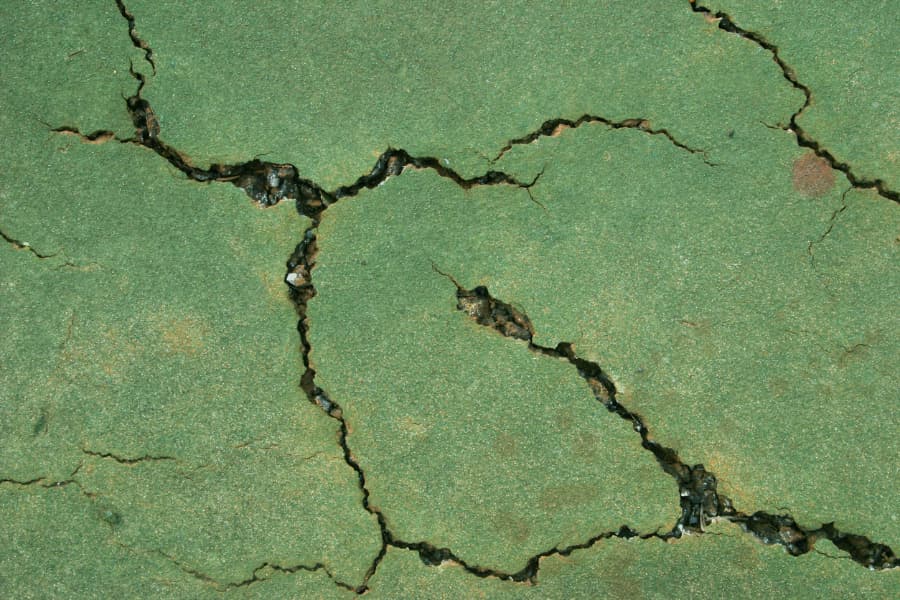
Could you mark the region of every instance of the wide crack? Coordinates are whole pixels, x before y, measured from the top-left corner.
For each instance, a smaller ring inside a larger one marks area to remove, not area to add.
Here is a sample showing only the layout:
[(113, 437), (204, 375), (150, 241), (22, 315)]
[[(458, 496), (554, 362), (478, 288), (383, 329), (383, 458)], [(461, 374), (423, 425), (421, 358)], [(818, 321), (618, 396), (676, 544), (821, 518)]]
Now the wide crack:
[(813, 96), (811, 88), (799, 81), (794, 69), (788, 65), (780, 55), (779, 48), (759, 33), (745, 29), (737, 25), (731, 16), (722, 11), (715, 11), (693, 0), (688, 1), (693, 12), (702, 14), (708, 19), (716, 22), (719, 29), (738, 35), (754, 43), (770, 53), (774, 61), (780, 69), (784, 78), (795, 88), (803, 93), (805, 99), (803, 105), (791, 115), (788, 125), (780, 128), (792, 132), (795, 136), (798, 146), (812, 150), (814, 154), (826, 160), (832, 168), (843, 173), (854, 188), (871, 189), (883, 197), (900, 203), (900, 192), (889, 188), (888, 184), (881, 178), (867, 179), (857, 176), (848, 163), (840, 161), (825, 147), (799, 125), (798, 121), (802, 113), (811, 105)]
[(665, 473), (673, 477), (678, 483), (682, 513), (672, 531), (656, 536), (662, 538), (679, 537), (684, 533), (702, 533), (705, 526), (718, 518), (739, 524), (744, 530), (765, 543), (783, 545), (791, 555), (798, 556), (811, 551), (818, 539), (827, 539), (849, 554), (854, 561), (872, 569), (888, 569), (900, 566), (900, 561), (889, 546), (869, 540), (866, 536), (842, 532), (830, 522), (814, 528), (800, 526), (789, 514), (779, 515), (758, 511), (750, 514), (736, 510), (730, 499), (718, 493), (716, 477), (701, 464), (690, 466), (680, 460), (676, 451), (653, 441), (640, 416), (617, 401), (615, 384), (597, 363), (577, 357), (570, 342), (559, 342), (554, 349), (533, 343), (534, 330), (529, 318), (513, 306), (491, 296), (487, 288), (483, 286), (468, 289), (460, 285), (454, 277), (433, 265), (434, 270), (451, 281), (456, 288), (457, 308), (481, 325), (492, 329), (504, 336), (524, 341), (531, 352), (566, 361), (574, 366), (577, 372), (586, 382), (597, 400), (609, 411), (630, 422), (635, 432), (640, 435), (642, 447), (651, 452)]

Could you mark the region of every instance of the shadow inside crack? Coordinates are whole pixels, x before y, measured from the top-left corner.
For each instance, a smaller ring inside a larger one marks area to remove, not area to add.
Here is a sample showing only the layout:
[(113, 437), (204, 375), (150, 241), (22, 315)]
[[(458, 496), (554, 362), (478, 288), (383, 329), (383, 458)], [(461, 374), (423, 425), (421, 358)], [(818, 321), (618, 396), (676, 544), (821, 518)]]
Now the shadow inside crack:
[(631, 423), (635, 432), (640, 435), (642, 447), (652, 453), (663, 470), (678, 482), (682, 513), (671, 532), (655, 536), (663, 538), (678, 538), (684, 533), (702, 533), (705, 525), (718, 518), (740, 524), (745, 531), (764, 543), (782, 545), (791, 555), (800, 556), (812, 550), (817, 539), (827, 539), (849, 554), (854, 561), (872, 569), (890, 569), (900, 566), (900, 560), (889, 546), (875, 542), (864, 536), (840, 531), (830, 522), (815, 529), (799, 526), (790, 515), (778, 515), (759, 511), (749, 514), (736, 510), (729, 499), (717, 492), (717, 478), (701, 464), (690, 466), (681, 461), (676, 451), (653, 440), (639, 415), (629, 410), (616, 400), (616, 385), (598, 364), (578, 357), (571, 343), (560, 341), (554, 349), (533, 343), (534, 328), (528, 316), (508, 303), (493, 297), (484, 285), (469, 289), (460, 285), (453, 276), (432, 265), (435, 272), (449, 279), (456, 288), (457, 307), (480, 325), (491, 329), (504, 336), (524, 341), (531, 352), (567, 361), (575, 367), (579, 376), (585, 380), (597, 400), (610, 412)]

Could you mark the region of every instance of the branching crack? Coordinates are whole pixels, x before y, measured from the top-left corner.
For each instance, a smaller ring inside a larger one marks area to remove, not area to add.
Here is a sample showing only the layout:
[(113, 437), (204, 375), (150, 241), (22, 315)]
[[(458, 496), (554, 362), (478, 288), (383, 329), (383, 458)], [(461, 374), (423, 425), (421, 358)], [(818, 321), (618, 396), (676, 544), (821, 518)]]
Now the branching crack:
[[(676, 451), (652, 440), (640, 416), (621, 405), (616, 398), (616, 385), (598, 364), (578, 357), (570, 343), (560, 342), (554, 349), (533, 343), (534, 329), (527, 316), (508, 304), (492, 297), (484, 286), (466, 290), (450, 275), (434, 270), (450, 279), (457, 288), (457, 306), (480, 324), (525, 342), (530, 351), (570, 363), (587, 383), (596, 398), (609, 411), (628, 421), (641, 438), (641, 446), (652, 453), (663, 470), (678, 482), (682, 514), (671, 532), (642, 534), (626, 526), (593, 536), (586, 541), (561, 548), (555, 547), (530, 557), (522, 569), (512, 574), (466, 563), (449, 549), (437, 547), (425, 541), (411, 542), (395, 538), (382, 511), (372, 504), (364, 471), (349, 445), (350, 429), (339, 404), (316, 384), (316, 372), (310, 361), (308, 302), (317, 294), (311, 278), (317, 259), (317, 230), (327, 208), (341, 199), (375, 187), (408, 169), (429, 169), (465, 189), (485, 185), (509, 185), (529, 192), (541, 175), (526, 183), (501, 171), (490, 170), (479, 176), (468, 178), (445, 166), (437, 157), (415, 157), (402, 149), (389, 148), (380, 155), (370, 172), (329, 192), (310, 180), (301, 177), (295, 165), (266, 162), (255, 159), (237, 165), (211, 164), (207, 169), (194, 166), (189, 157), (160, 139), (160, 124), (148, 101), (140, 96), (147, 79), (132, 67), (129, 71), (138, 84), (135, 94), (124, 99), (136, 131), (133, 137), (122, 140), (106, 129), (84, 134), (74, 127), (50, 128), (55, 133), (78, 136), (86, 143), (101, 143), (115, 139), (150, 149), (192, 180), (200, 182), (227, 182), (241, 189), (262, 207), (272, 206), (287, 198), (295, 201), (297, 210), (312, 221), (288, 260), (285, 281), (298, 314), (298, 329), (304, 370), (299, 383), (308, 400), (338, 422), (338, 440), (345, 462), (356, 473), (363, 509), (376, 518), (380, 531), (382, 545), (358, 587), (337, 581), (323, 564), (285, 566), (266, 562), (255, 568), (248, 579), (226, 585), (160, 551), (161, 555), (174, 562), (182, 570), (221, 591), (249, 586), (266, 579), (266, 572), (290, 573), (324, 570), (337, 586), (363, 594), (390, 546), (417, 552), (424, 563), (431, 565), (452, 561), (476, 576), (535, 583), (542, 558), (555, 555), (565, 556), (609, 538), (674, 539), (688, 532), (699, 532), (715, 518), (736, 522), (760, 540), (785, 546), (793, 554), (809, 553), (817, 538), (827, 538), (851, 555), (855, 561), (877, 569), (899, 566), (892, 549), (858, 535), (843, 533), (828, 523), (817, 529), (804, 529), (789, 516), (758, 512), (751, 515), (736, 511), (729, 500), (717, 492), (717, 479), (700, 464), (691, 466), (682, 463)], [(811, 94), (779, 56), (777, 48), (757, 34), (739, 28), (726, 14), (712, 11), (691, 1), (692, 10), (718, 18), (720, 29), (746, 37), (770, 52), (790, 84), (804, 92), (807, 101), (792, 117), (788, 129), (794, 132), (800, 146), (809, 148), (847, 175), (854, 187), (873, 188), (881, 195), (899, 202), (898, 195), (879, 180), (867, 181), (857, 178), (797, 125), (797, 118), (810, 103)], [(665, 137), (675, 146), (692, 154), (700, 154), (709, 166), (705, 151), (682, 144), (665, 129), (653, 129), (645, 118), (614, 121), (587, 113), (575, 120), (555, 119), (544, 122), (536, 131), (509, 141), (493, 160), (498, 160), (513, 147), (586, 124), (601, 124), (613, 129), (630, 128)], [(151, 47), (137, 34), (135, 20), (122, 0), (115, 0), (120, 14), (128, 23), (129, 36), (135, 47), (141, 49), (154, 74), (156, 70)], [(147, 461), (170, 461), (176, 457), (147, 455), (131, 458), (82, 448), (84, 454), (129, 465)], [(48, 482), (39, 478), (27, 481), (1, 479), (0, 484), (54, 486), (78, 481)], [(26, 244), (3, 234), (5, 241), (19, 248), (25, 248), (44, 258)]]
[(648, 119), (636, 118), (631, 118), (615, 121), (596, 115), (585, 114), (577, 119), (558, 118), (545, 121), (539, 128), (521, 137), (510, 140), (490, 162), (493, 163), (499, 160), (516, 145), (525, 145), (530, 144), (542, 137), (556, 137), (564, 130), (577, 128), (585, 124), (601, 124), (611, 129), (635, 129), (651, 135), (661, 135), (665, 137), (676, 147), (692, 154), (699, 154), (703, 158), (703, 162), (710, 166), (718, 166), (709, 160), (705, 150), (693, 148), (679, 141), (666, 128), (656, 129), (651, 127)]
[(722, 11), (714, 12), (709, 8), (700, 4), (695, 0), (689, 0), (691, 10), (717, 22), (718, 29), (738, 35), (756, 44), (770, 53), (774, 61), (781, 70), (784, 78), (795, 88), (803, 93), (805, 99), (803, 105), (791, 115), (788, 125), (780, 128), (794, 133), (798, 146), (812, 150), (814, 154), (826, 160), (832, 168), (843, 173), (855, 188), (871, 189), (883, 197), (900, 203), (900, 192), (889, 188), (888, 184), (881, 178), (867, 179), (857, 176), (848, 163), (840, 161), (826, 148), (797, 123), (801, 115), (812, 102), (812, 90), (799, 80), (794, 69), (788, 65), (780, 55), (778, 47), (760, 34), (743, 28), (737, 25), (730, 15)]
[(522, 182), (502, 171), (490, 170), (481, 175), (467, 178), (443, 164), (437, 157), (415, 157), (402, 149), (388, 148), (378, 158), (369, 173), (361, 176), (352, 183), (327, 191), (313, 181), (300, 177), (298, 169), (293, 164), (277, 164), (256, 159), (233, 165), (213, 164), (206, 168), (195, 167), (188, 157), (159, 138), (160, 130), (158, 120), (148, 102), (139, 95), (144, 82), (142, 74), (131, 71), (139, 83), (138, 92), (126, 100), (136, 131), (135, 137), (127, 141), (151, 149), (190, 179), (200, 182), (228, 182), (240, 188), (262, 207), (272, 206), (285, 199), (295, 200), (298, 212), (318, 222), (323, 211), (340, 199), (357, 195), (363, 190), (375, 188), (390, 177), (399, 175), (407, 168), (432, 170), (440, 176), (451, 180), (464, 189), (485, 185), (507, 185), (528, 190), (538, 181), (540, 174), (528, 182)]
[(587, 383), (596, 398), (609, 411), (630, 422), (641, 438), (641, 446), (651, 452), (663, 470), (678, 482), (682, 513), (672, 531), (657, 537), (680, 537), (684, 532), (702, 533), (705, 526), (715, 519), (724, 519), (741, 525), (743, 529), (765, 543), (782, 545), (794, 556), (809, 553), (817, 539), (825, 538), (850, 554), (854, 561), (873, 569), (900, 568), (900, 562), (890, 547), (870, 540), (863, 536), (840, 531), (831, 523), (815, 528), (802, 527), (789, 515), (776, 515), (760, 511), (750, 514), (736, 510), (730, 500), (717, 492), (717, 478), (701, 464), (690, 466), (680, 460), (676, 451), (653, 441), (640, 416), (626, 408), (616, 400), (616, 385), (598, 364), (578, 357), (570, 343), (561, 342), (554, 348), (537, 345), (533, 342), (534, 330), (528, 317), (513, 306), (491, 296), (486, 287), (464, 288), (453, 277), (433, 266), (434, 270), (451, 281), (456, 288), (457, 309), (466, 313), (480, 325), (491, 328), (504, 336), (524, 341), (530, 351), (569, 362)]

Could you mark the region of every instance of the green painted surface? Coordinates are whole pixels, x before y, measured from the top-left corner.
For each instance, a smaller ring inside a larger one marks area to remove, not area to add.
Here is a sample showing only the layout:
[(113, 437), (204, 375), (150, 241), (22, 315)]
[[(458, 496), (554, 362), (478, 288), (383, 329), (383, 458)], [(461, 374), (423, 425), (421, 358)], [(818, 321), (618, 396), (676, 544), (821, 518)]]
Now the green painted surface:
[(320, 253), (316, 273), (317, 296), (310, 304), (312, 358), (321, 384), (341, 405), (352, 434), (348, 440), (367, 475), (373, 503), (386, 513), (391, 528), (400, 539), (452, 548), (465, 562), (510, 572), (519, 571), (531, 555), (627, 525), (644, 532), (671, 528), (678, 513), (678, 486), (660, 470), (651, 454), (643, 450), (629, 423), (608, 414), (570, 364), (529, 352), (527, 346), (472, 322), (456, 308), (455, 286), (432, 270), (430, 259), (444, 266), (440, 249), (452, 240), (477, 242), (472, 224), (498, 214), (498, 203), (517, 204), (534, 212), (524, 193), (496, 191), (473, 192), (467, 201), (459, 201), (451, 184), (452, 198), (442, 202), (440, 193), (448, 188), (433, 174), (408, 173), (372, 194), (335, 206), (319, 230)]
[(793, 559), (787, 558), (781, 548), (763, 545), (743, 535), (735, 525), (719, 524), (703, 537), (688, 536), (670, 544), (655, 540), (602, 540), (590, 549), (575, 552), (569, 556), (547, 558), (542, 561), (537, 585), (515, 584), (490, 578), (484, 579), (472, 576), (457, 565), (446, 563), (437, 567), (426, 567), (413, 552), (391, 549), (372, 581), (371, 594), (374, 598), (392, 598), (397, 590), (416, 590), (416, 597), (432, 599), (467, 598), (533, 598), (556, 599), (579, 598), (671, 598), (676, 587), (678, 597), (691, 598), (726, 597), (755, 599), (778, 598), (892, 598), (900, 584), (900, 571), (870, 573), (859, 568), (840, 551), (824, 542), (821, 550)]
[[(146, 95), (160, 115), (166, 138), (202, 163), (211, 160), (240, 161), (265, 152), (265, 160), (295, 163), (306, 176), (331, 189), (369, 171), (377, 155), (390, 146), (441, 158), (463, 173), (481, 174), (506, 140), (527, 134), (551, 118), (598, 114), (614, 120), (640, 117), (669, 130), (690, 147), (706, 149), (717, 160), (729, 130), (761, 120), (787, 120), (802, 94), (782, 84), (781, 74), (766, 54), (742, 39), (722, 35), (679, 2), (655, 2), (651, 14), (638, 2), (600, 2), (587, 9), (578, 3), (496, 2), (409, 3), (371, 2), (352, 4), (298, 2), (243, 4), (214, 11), (201, 4), (150, 1), (128, 3), (143, 38), (151, 40), (159, 74), (149, 83)], [(669, 48), (662, 58), (658, 48)]]
[[(471, 565), (516, 572), (530, 557), (626, 525), (646, 533), (670, 529), (678, 515), (678, 492), (625, 422), (601, 408), (572, 366), (477, 325), (456, 309), (453, 283), (432, 270), (432, 262), (467, 287), (481, 286), (529, 314), (540, 345), (570, 341), (580, 357), (599, 362), (615, 381), (623, 404), (641, 414), (655, 439), (710, 469), (740, 511), (790, 512), (805, 527), (833, 520), (839, 528), (899, 548), (896, 412), (899, 346), (898, 205), (823, 167), (779, 128), (804, 102), (766, 51), (673, 2), (646, 7), (624, 2), (604, 3), (592, 11), (522, 3), (435, 6), (223, 5), (218, 12), (182, 3), (128, 2), (139, 33), (154, 50), (154, 76), (113, 2), (64, 7), (31, 1), (0, 7), (0, 134), (0, 308), (0, 595), (7, 597), (343, 597), (363, 581), (381, 546), (381, 536), (339, 443), (339, 423), (308, 402), (297, 385), (302, 369), (295, 314), (283, 282), (286, 259), (310, 223), (286, 204), (262, 212), (232, 185), (192, 183), (146, 148), (110, 141), (94, 145), (50, 127), (133, 135), (122, 97), (135, 93), (129, 63), (149, 78), (145, 92), (162, 124), (162, 137), (197, 161), (287, 160), (326, 189), (356, 179), (388, 145), (435, 157), (468, 176), (494, 167), (536, 184), (530, 191), (505, 186), (461, 188), (431, 171), (409, 171), (326, 211), (309, 313), (317, 382), (343, 407), (351, 453), (365, 473), (370, 506), (381, 510), (394, 538), (446, 547)], [(658, 540), (605, 540), (565, 557), (543, 558), (535, 586), (477, 577), (452, 564), (427, 568), (413, 552), (390, 547), (368, 584), (381, 597), (632, 596), (705, 596), (891, 597), (900, 589), (896, 573), (869, 573), (824, 541), (798, 559), (720, 523), (709, 532), (666, 545)], [(852, 19), (836, 8), (774, 5), (771, 10), (732, 3), (718, 7), (771, 41), (814, 95), (799, 123), (860, 176), (897, 183), (891, 3), (864, 3)], [(679, 148), (663, 134), (589, 124), (501, 152), (505, 144), (553, 118), (577, 118), (587, 112), (612, 120), (639, 118), (700, 153)]]
[(881, 179), (895, 191), (900, 184), (900, 109), (896, 98), (900, 95), (900, 54), (897, 50), (897, 5), (890, 0), (867, 0), (850, 4), (835, 2), (731, 1), (707, 3), (713, 10), (726, 12), (745, 28), (756, 31), (778, 48), (780, 56), (792, 67), (798, 80), (812, 90), (812, 103), (797, 120), (800, 126), (832, 153), (838, 161), (847, 163), (859, 178), (869, 180)]

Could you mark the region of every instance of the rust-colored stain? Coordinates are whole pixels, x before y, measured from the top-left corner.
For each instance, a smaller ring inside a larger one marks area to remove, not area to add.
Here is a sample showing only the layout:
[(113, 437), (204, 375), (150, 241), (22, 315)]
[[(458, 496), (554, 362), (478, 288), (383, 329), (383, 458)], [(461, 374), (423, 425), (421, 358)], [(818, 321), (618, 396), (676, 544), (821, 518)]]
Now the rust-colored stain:
[(825, 195), (834, 186), (835, 180), (834, 172), (827, 160), (810, 152), (794, 161), (792, 175), (793, 187), (803, 195), (811, 197), (819, 197)]

